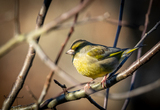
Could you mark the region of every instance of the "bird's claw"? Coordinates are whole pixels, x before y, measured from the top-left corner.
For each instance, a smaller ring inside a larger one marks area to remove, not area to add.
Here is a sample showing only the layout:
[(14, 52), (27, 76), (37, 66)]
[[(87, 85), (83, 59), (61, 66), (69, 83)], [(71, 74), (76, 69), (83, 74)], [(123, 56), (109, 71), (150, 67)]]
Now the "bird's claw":
[(105, 84), (103, 83), (106, 83), (107, 75), (105, 75), (102, 80), (101, 83), (103, 88), (105, 88)]
[(90, 88), (90, 83), (88, 83), (84, 86), (84, 90), (86, 93), (86, 90)]

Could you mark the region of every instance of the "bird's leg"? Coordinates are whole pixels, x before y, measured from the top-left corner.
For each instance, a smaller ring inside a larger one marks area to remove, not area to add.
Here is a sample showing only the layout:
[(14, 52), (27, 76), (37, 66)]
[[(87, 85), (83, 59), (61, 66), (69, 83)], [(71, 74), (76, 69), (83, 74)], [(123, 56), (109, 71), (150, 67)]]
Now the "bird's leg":
[(84, 89), (85, 91), (90, 88), (90, 84), (93, 80), (93, 79), (87, 83), (84, 87)]
[(104, 83), (106, 83), (106, 79), (108, 78), (108, 74), (106, 74), (103, 78), (101, 82), (103, 88), (105, 88)]

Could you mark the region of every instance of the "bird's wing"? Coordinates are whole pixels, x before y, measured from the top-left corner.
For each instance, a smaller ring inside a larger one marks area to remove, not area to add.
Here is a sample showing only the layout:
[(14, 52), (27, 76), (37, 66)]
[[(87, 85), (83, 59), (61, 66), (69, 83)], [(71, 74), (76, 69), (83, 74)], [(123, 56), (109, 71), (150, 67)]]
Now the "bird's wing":
[(108, 48), (113, 51), (109, 54), (109, 58), (110, 57), (118, 55), (121, 55), (124, 51), (128, 49), (128, 48), (123, 49), (110, 47)]
[(108, 57), (112, 57), (118, 54), (121, 54), (123, 52), (122, 49), (109, 47), (104, 46), (100, 45), (101, 46), (94, 46), (87, 54), (92, 57), (97, 59), (100, 60), (104, 59)]

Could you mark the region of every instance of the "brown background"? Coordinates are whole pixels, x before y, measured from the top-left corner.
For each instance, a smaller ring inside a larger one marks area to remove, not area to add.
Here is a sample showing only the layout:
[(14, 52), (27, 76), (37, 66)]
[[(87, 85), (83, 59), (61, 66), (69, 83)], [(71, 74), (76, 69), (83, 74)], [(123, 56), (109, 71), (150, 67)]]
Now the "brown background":
[[(117, 46), (121, 48), (132, 48), (140, 38), (142, 32), (139, 30), (139, 26), (144, 24), (145, 15), (148, 8), (149, 0), (126, 0), (124, 10), (123, 20), (128, 22), (130, 24), (134, 26), (130, 27), (124, 27), (122, 28)], [(9, 93), (21, 69), (28, 50), (28, 43), (23, 43), (15, 48), (2, 58), (0, 58), (0, 109), (2, 105), (5, 98)], [(113, 46), (114, 39), (116, 34), (117, 25), (106, 22), (95, 22), (93, 23), (89, 23), (75, 27), (75, 31), (68, 43), (65, 49), (66, 52), (69, 48), (72, 42), (77, 39), (85, 39), (95, 43), (97, 43), (109, 46)], [(26, 92), (25, 86), (28, 85), (37, 98), (40, 94), (47, 75), (51, 70), (41, 61), (37, 55), (36, 56), (33, 65), (26, 80), (23, 88), (19, 94), (18, 97), (14, 103), (14, 106), (19, 105), (26, 105), (34, 102), (27, 91)], [(13, 19), (14, 5), (14, 0), (0, 0), (0, 45), (2, 45), (14, 36), (14, 23)], [(20, 0), (20, 18), (21, 32), (26, 33), (30, 31), (35, 29), (35, 23), (37, 15), (41, 7), (43, 0)], [(90, 15), (92, 17), (102, 15), (106, 12), (110, 12), (110, 18), (117, 20), (119, 14), (120, 0), (95, 0), (88, 8), (79, 14), (78, 20), (83, 19), (86, 15)], [(54, 61), (60, 48), (66, 37), (69, 31), (69, 28), (60, 30), (50, 32), (40, 39), (40, 44), (48, 56)], [(136, 81), (136, 87), (142, 86), (150, 83), (154, 81), (159, 78), (160, 64), (160, 58), (158, 53), (151, 61), (139, 69)], [(160, 88), (153, 91), (132, 99), (129, 105), (128, 110), (141, 109), (159, 109), (160, 105), (160, 94), (159, 96)], [(79, 3), (79, 0), (53, 0), (51, 4), (48, 12), (46, 17), (45, 24), (49, 22), (61, 14), (71, 9)], [(58, 65), (64, 70), (71, 75), (80, 82), (90, 81), (90, 78), (87, 78), (77, 73), (71, 62), (71, 57), (64, 52), (62, 56)], [(87, 110), (90, 109), (94, 110), (98, 109), (91, 104), (85, 98), (80, 100), (71, 102), (63, 104), (57, 107), (57, 109), (62, 109), (71, 110), (75, 109), (79, 110), (83, 109)], [(149, 23), (148, 30), (154, 26), (156, 22), (160, 20), (160, 16), (159, 12), (160, 8), (160, 0), (154, 0), (153, 2)], [(147, 45), (143, 49), (143, 54), (147, 51), (160, 40), (160, 27), (156, 31), (149, 35), (149, 37), (143, 42)], [(111, 89), (111, 93), (119, 93), (123, 92), (128, 91), (131, 77), (130, 77), (115, 85)], [(108, 110), (118, 110), (122, 107), (124, 100), (109, 100)], [(57, 86), (53, 81), (52, 84), (47, 95), (45, 99), (53, 97), (61, 92), (61, 88)], [(101, 105), (103, 106), (103, 96), (92, 95), (92, 98)], [(64, 84), (68, 87), (73, 86), (68, 83), (57, 75), (55, 74), (53, 78)], [(136, 54), (133, 54), (131, 58), (127, 61), (121, 70), (124, 70), (128, 65), (132, 63), (136, 57)], [(103, 78), (100, 78), (96, 80), (100, 80)], [(74, 21), (72, 19), (68, 21)], [(104, 93), (105, 91), (101, 92)]]

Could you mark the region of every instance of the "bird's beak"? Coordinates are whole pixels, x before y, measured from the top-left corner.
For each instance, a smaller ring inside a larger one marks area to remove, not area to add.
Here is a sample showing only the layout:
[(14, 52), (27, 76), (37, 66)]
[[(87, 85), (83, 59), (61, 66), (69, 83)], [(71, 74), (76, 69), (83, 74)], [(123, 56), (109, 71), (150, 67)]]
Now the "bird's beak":
[(71, 49), (69, 49), (66, 53), (66, 54), (73, 55), (75, 54), (75, 51)]

